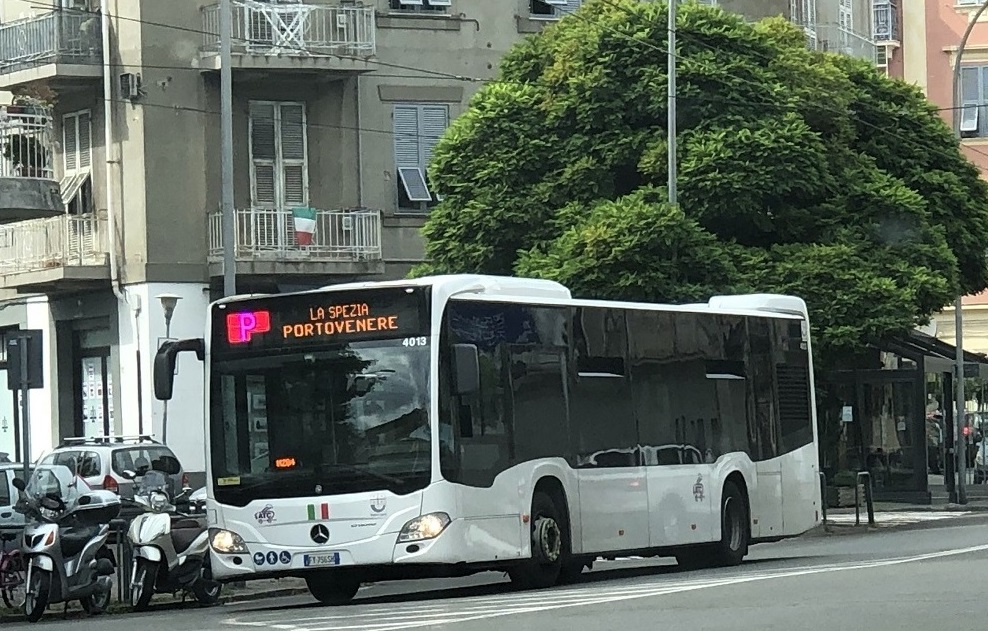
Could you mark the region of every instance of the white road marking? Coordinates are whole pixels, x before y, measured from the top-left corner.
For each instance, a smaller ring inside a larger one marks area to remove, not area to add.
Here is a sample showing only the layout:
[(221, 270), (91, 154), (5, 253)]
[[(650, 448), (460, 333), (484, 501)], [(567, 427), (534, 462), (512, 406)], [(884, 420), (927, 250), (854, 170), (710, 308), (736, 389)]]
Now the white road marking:
[[(896, 511), (890, 512), (875, 513), (876, 526), (888, 526), (937, 521), (972, 515), (972, 511)], [(828, 522), (839, 525), (854, 525), (856, 516), (852, 513), (841, 513), (827, 515)], [(860, 524), (868, 524), (867, 511), (863, 509), (860, 515)]]
[[(987, 551), (988, 544), (906, 557), (856, 563), (806, 567), (783, 570), (755, 572), (741, 572), (728, 576), (671, 580), (662, 578), (645, 584), (604, 586), (595, 584), (573, 588), (449, 599), (431, 605), (421, 602), (404, 604), (353, 606), (330, 609), (321, 615), (311, 616), (300, 615), (292, 624), (285, 624), (286, 612), (246, 614), (225, 620), (225, 625), (292, 631), (400, 631), (502, 617), (512, 615), (619, 602), (752, 582), (809, 575), (877, 568)], [(270, 620), (259, 620), (254, 617), (271, 616)]]

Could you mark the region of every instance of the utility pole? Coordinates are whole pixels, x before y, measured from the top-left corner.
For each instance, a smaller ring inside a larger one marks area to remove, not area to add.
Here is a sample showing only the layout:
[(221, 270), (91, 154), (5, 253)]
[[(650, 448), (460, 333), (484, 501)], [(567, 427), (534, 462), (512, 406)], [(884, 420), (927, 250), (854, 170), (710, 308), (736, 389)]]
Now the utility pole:
[(220, 0), (220, 43), (221, 117), (221, 167), (222, 189), (222, 228), (224, 287), (224, 296), (230, 296), (236, 293), (235, 249), (236, 245), (233, 180), (233, 135), (232, 112), (232, 11), (231, 0)]
[(677, 6), (678, 0), (668, 0), (667, 53), (667, 82), (668, 104), (667, 139), (668, 198), (669, 204), (674, 206), (678, 204), (677, 177), (677, 81), (676, 46), (676, 28)]
[[(955, 443), (957, 482), (956, 486), (957, 502), (961, 504), (967, 504), (965, 484), (967, 451), (967, 439), (964, 432), (966, 412), (965, 407), (966, 400), (964, 388), (964, 372), (962, 296), (958, 295), (955, 301), (955, 339), (956, 351), (955, 366), (956, 394)], [(988, 0), (984, 0), (971, 18), (958, 48), (953, 73), (953, 126), (955, 135), (960, 142), (961, 136), (960, 124), (962, 116), (961, 108), (963, 101), (961, 90), (961, 64), (967, 43), (974, 26), (988, 7)]]

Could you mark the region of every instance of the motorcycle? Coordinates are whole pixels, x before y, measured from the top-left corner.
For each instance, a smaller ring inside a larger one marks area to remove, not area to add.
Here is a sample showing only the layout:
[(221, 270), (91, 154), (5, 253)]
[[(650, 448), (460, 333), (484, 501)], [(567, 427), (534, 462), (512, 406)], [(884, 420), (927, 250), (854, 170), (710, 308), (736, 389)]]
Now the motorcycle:
[(111, 600), (112, 576), (114, 572), (114, 556), (106, 545), (110, 531), (109, 523), (119, 514), (120, 502), (118, 495), (108, 491), (92, 491), (67, 465), (38, 467), (27, 483), (16, 477), (13, 482), (20, 498), (14, 508), (30, 520), (23, 532), (22, 552), (27, 568), (24, 614), (31, 623), (40, 620), (49, 605), (79, 600), (87, 614), (96, 615), (104, 612)]
[(127, 536), (134, 550), (131, 583), (131, 604), (138, 612), (146, 609), (155, 593), (175, 593), (179, 591), (191, 595), (199, 604), (212, 605), (218, 601), (222, 585), (212, 579), (209, 563), (208, 530), (205, 515), (180, 514), (176, 506), (184, 500), (188, 501), (191, 489), (185, 489), (172, 501), (168, 499), (166, 474), (160, 471), (150, 470), (140, 476), (132, 471), (125, 472), (123, 476), (135, 481), (134, 503), (145, 510), (132, 521)]

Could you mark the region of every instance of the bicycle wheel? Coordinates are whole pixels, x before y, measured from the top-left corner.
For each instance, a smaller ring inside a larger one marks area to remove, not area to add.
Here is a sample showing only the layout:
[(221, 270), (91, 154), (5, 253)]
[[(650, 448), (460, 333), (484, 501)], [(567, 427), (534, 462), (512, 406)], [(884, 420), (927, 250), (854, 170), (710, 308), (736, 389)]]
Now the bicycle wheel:
[(5, 555), (0, 562), (0, 595), (5, 606), (12, 609), (20, 607), (23, 603), (26, 590), (25, 578), (26, 573), (23, 563), (23, 559), (17, 550)]

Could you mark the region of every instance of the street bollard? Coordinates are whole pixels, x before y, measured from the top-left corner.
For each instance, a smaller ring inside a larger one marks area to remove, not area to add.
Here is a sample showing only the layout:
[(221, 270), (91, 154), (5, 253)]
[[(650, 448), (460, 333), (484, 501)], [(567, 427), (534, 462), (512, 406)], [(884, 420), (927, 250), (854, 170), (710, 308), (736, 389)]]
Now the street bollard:
[(875, 526), (872, 485), (870, 472), (864, 471), (858, 472), (855, 487), (855, 526), (860, 525), (860, 501), (859, 488), (862, 484), (861, 479), (865, 477), (864, 489), (865, 487), (865, 499), (868, 516), (868, 522), (870, 526)]

